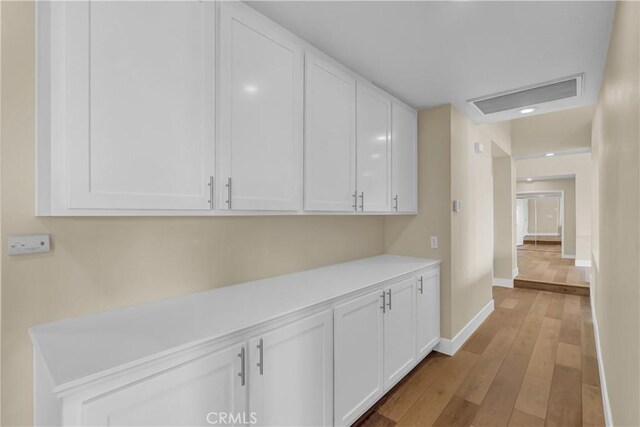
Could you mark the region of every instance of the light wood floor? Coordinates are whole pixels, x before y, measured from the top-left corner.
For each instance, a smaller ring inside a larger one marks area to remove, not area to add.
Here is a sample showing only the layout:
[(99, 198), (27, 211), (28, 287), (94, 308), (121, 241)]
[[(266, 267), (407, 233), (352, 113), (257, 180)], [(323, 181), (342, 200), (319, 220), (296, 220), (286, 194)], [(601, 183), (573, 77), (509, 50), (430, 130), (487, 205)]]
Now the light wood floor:
[[(564, 259), (561, 255), (561, 248), (559, 245), (539, 244), (537, 245), (526, 243), (518, 248), (518, 275), (515, 282), (516, 287), (520, 285), (519, 281), (526, 281), (535, 282), (541, 284), (556, 284), (563, 285), (564, 291), (569, 287), (581, 288), (579, 294), (588, 295), (589, 284), (587, 280), (587, 276), (589, 272), (587, 268), (579, 267), (574, 266), (575, 261), (571, 259)], [(551, 286), (536, 289), (553, 290)], [(556, 290), (563, 291), (561, 288)]]
[(433, 352), (401, 382), (385, 396), (369, 416), (358, 421), (359, 427), (426, 426), (434, 425), (443, 426), (604, 426), (604, 421), (589, 298), (585, 297), (525, 289), (496, 288), (494, 290), (495, 310), (466, 343), (452, 358)]

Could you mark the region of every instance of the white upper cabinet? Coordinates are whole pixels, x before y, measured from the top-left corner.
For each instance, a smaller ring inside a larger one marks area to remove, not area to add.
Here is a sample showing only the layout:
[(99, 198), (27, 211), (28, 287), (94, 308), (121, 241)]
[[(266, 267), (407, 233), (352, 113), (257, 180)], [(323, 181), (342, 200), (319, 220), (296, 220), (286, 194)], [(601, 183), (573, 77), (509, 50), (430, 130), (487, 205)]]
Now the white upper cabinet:
[(233, 2), (222, 2), (220, 25), (220, 123), (218, 188), (220, 192), (219, 202), (222, 209), (245, 210), (275, 210), (292, 211), (301, 209), (303, 122), (303, 51), (297, 41), (277, 26), (244, 5)]
[(391, 146), (390, 142), (391, 126), (391, 99), (375, 88), (359, 82), (357, 86), (357, 171), (358, 211), (371, 212), (389, 212), (391, 208)]
[(355, 79), (327, 62), (307, 53), (305, 64), (306, 89), (305, 94), (305, 134), (304, 209), (308, 211), (353, 211), (355, 207), (355, 160), (356, 112), (355, 108), (356, 90)]
[(55, 25), (50, 26), (58, 46), (52, 47), (50, 62), (56, 78), (46, 82), (42, 90), (51, 92), (39, 95), (39, 103), (51, 96), (52, 128), (58, 143), (66, 145), (68, 168), (68, 207), (91, 209), (211, 209), (210, 184), (214, 174), (215, 5), (207, 2), (188, 1), (184, 2), (61, 2), (50, 5)]
[(394, 102), (392, 106), (392, 135), (391, 139), (392, 153), (392, 188), (393, 200), (392, 211), (397, 212), (409, 213), (417, 211), (417, 112), (401, 104)]
[(36, 214), (49, 216), (185, 215), (409, 213), (417, 212), (416, 117), (417, 113), (240, 1), (82, 1), (36, 2), (37, 140)]

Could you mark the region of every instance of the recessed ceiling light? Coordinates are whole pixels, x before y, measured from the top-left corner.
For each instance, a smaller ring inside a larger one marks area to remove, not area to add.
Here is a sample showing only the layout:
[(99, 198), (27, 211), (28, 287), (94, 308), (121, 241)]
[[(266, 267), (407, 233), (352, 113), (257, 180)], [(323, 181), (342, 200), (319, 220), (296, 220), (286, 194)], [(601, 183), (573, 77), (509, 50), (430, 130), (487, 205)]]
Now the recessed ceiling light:
[(526, 180), (527, 182), (531, 182), (534, 180), (531, 178), (527, 178)]
[(546, 153), (545, 156), (547, 157), (551, 157), (555, 155), (555, 153)]
[(520, 110), (521, 115), (522, 114), (526, 114), (531, 113), (537, 110), (537, 108), (535, 107), (530, 107)]
[(247, 85), (244, 87), (244, 91), (251, 94), (256, 93), (258, 90), (257, 86), (253, 85)]

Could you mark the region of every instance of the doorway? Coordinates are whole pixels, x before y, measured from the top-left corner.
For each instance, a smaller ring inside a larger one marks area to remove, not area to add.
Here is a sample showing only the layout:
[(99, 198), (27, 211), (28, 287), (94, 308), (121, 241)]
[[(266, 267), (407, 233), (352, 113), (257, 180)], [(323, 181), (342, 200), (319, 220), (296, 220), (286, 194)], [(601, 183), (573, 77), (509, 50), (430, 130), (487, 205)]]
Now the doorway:
[(537, 191), (535, 192), (517, 192), (516, 216), (517, 244), (519, 248), (525, 246), (532, 250), (551, 250), (560, 252), (564, 258), (564, 191)]
[(587, 278), (587, 269), (575, 266), (571, 256), (565, 256), (566, 241), (565, 194), (563, 190), (554, 190), (550, 191), (523, 191), (517, 192), (516, 216), (518, 276), (514, 279), (514, 286), (528, 288), (556, 291), (581, 295), (589, 295), (589, 286)]

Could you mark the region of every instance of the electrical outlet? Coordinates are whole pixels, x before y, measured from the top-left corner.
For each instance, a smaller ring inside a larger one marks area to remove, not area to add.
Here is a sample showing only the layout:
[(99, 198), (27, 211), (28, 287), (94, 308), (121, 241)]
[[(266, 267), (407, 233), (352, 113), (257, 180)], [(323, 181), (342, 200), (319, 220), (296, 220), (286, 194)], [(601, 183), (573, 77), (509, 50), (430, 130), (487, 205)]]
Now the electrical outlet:
[(430, 241), (432, 250), (433, 249), (437, 249), (438, 247), (438, 237), (436, 236), (431, 236)]

